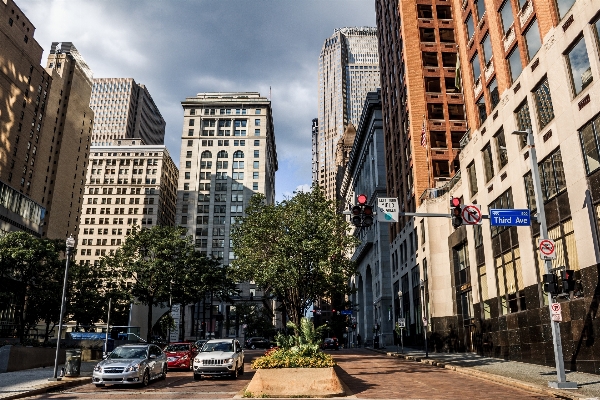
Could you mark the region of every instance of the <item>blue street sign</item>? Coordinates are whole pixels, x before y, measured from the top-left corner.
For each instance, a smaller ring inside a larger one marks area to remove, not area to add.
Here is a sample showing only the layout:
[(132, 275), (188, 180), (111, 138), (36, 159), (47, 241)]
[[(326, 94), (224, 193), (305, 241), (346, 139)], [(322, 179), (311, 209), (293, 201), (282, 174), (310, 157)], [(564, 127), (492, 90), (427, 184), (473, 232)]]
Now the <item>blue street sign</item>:
[(491, 209), (490, 212), (489, 218), (492, 226), (530, 226), (531, 222), (530, 217), (530, 211), (527, 209)]
[(352, 310), (342, 310), (341, 313), (341, 315), (352, 315)]

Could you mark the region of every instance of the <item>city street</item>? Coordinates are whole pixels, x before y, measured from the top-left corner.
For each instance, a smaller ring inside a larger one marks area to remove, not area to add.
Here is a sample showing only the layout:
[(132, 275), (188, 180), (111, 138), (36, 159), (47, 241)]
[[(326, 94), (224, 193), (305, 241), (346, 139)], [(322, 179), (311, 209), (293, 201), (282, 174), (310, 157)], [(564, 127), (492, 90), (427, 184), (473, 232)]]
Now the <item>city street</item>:
[[(331, 352), (338, 363), (336, 370), (339, 376), (356, 398), (367, 399), (462, 399), (470, 397), (481, 399), (548, 399), (552, 398), (512, 387), (461, 374), (445, 369), (390, 357), (364, 349), (352, 349)], [(153, 382), (146, 388), (112, 386), (98, 389), (92, 383), (57, 393), (52, 393), (31, 398), (40, 399), (205, 399), (211, 398), (216, 399), (232, 398), (243, 390), (254, 374), (249, 365), (252, 359), (262, 354), (262, 350), (247, 350), (246, 355), (246, 373), (236, 380), (223, 378), (194, 381), (190, 371), (178, 372), (170, 371), (166, 380)]]

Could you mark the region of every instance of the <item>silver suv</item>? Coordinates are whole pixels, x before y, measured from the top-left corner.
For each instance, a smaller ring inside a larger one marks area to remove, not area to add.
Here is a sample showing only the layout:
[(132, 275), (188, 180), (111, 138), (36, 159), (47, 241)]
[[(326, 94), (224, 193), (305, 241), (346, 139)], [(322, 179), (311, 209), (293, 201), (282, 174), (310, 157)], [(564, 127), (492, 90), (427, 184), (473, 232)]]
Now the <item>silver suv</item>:
[(235, 378), (244, 373), (244, 352), (238, 340), (234, 339), (214, 339), (206, 342), (194, 359), (193, 365), (194, 379), (201, 380), (203, 376), (230, 376)]

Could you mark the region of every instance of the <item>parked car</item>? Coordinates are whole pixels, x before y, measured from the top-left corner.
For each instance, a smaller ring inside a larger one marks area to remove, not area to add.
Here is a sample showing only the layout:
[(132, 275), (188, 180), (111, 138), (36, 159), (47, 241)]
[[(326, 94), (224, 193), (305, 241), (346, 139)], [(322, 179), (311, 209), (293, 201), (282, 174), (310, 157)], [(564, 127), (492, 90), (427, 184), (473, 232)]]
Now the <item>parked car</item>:
[(151, 344), (136, 344), (132, 345), (123, 345), (116, 348), (103, 360), (98, 363), (94, 368), (92, 381), (98, 388), (107, 384), (140, 384), (146, 387), (153, 379), (162, 379), (166, 378), (167, 372), (167, 358), (165, 354), (158, 346)]
[(339, 343), (337, 338), (325, 338), (321, 346), (323, 350), (328, 349), (335, 350), (339, 350)]
[(167, 357), (168, 367), (170, 369), (174, 369), (178, 368), (191, 370), (193, 365), (193, 360), (198, 352), (197, 346), (193, 343), (180, 342), (182, 343), (172, 343), (165, 348), (164, 351)]
[(194, 379), (201, 380), (203, 376), (230, 376), (235, 378), (244, 373), (244, 352), (238, 340), (234, 339), (213, 339), (207, 341), (194, 359), (193, 365)]
[(259, 348), (267, 349), (275, 346), (267, 339), (263, 337), (252, 337), (248, 339), (247, 338), (245, 345), (246, 348), (254, 349)]

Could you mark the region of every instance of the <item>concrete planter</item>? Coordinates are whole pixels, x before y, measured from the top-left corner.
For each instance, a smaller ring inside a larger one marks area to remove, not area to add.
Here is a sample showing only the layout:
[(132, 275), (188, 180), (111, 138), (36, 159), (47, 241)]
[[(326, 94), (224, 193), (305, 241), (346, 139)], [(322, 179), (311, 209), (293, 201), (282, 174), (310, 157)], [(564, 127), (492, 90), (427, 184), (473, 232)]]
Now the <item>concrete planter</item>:
[[(0, 373), (5, 372), (18, 371), (33, 368), (54, 366), (56, 352), (56, 348), (30, 347), (6, 345), (0, 348)], [(58, 360), (59, 364), (64, 364), (65, 360), (65, 349), (60, 349)]]
[(261, 397), (265, 396), (272, 397), (331, 397), (344, 396), (345, 392), (341, 382), (333, 368), (288, 368), (266, 369), (258, 369), (250, 383), (246, 389), (246, 393), (250, 394), (254, 397)]

